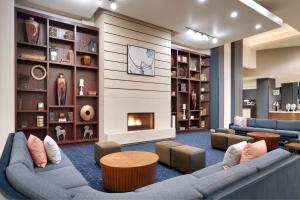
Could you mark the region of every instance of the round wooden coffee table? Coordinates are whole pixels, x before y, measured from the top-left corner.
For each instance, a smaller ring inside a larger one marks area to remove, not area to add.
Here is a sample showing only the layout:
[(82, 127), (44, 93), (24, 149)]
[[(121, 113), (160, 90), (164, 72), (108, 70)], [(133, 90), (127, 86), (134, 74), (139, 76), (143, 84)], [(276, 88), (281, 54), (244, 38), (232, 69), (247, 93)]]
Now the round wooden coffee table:
[(115, 192), (128, 192), (133, 191), (141, 187), (154, 183), (155, 179), (156, 172), (156, 168), (159, 157), (155, 153), (139, 151), (128, 151), (124, 152), (113, 153), (100, 158), (100, 162), (102, 171), (104, 186), (107, 190)]
[(256, 141), (265, 140), (267, 146), (267, 150), (270, 151), (274, 150), (274, 149), (278, 148), (278, 147), (280, 136), (281, 135), (273, 133), (265, 132), (250, 132), (246, 134), (254, 139), (256, 143)]

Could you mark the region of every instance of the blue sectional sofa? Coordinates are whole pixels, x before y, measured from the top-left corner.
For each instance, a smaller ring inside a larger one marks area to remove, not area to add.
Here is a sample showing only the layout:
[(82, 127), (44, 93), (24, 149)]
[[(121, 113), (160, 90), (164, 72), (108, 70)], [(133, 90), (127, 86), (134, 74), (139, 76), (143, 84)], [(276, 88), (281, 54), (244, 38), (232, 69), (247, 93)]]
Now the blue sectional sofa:
[(300, 156), (291, 154), (287, 151), (280, 149), (275, 150), (249, 163), (235, 166), (227, 170), (223, 170), (222, 162), (187, 175), (183, 175), (141, 188), (133, 192), (125, 193), (106, 193), (94, 190), (89, 186), (87, 182), (63, 153), (62, 162), (57, 165), (49, 164), (45, 169), (39, 169), (35, 168), (27, 148), (26, 139), (23, 133), (16, 133), (9, 135), (1, 160), (1, 180), (0, 190), (3, 195), (9, 199), (58, 199), (62, 200), (66, 199), (79, 200), (99, 199), (119, 200), (123, 199), (130, 200), (157, 200), (161, 199), (165, 200), (186, 199), (184, 200), (208, 199), (300, 199)]
[(229, 129), (234, 129), (237, 134), (244, 135), (249, 132), (257, 132), (255, 131), (270, 132), (275, 133), (280, 135), (281, 139), (281, 142), (284, 143), (288, 142), (289, 140), (298, 139), (300, 134), (300, 121), (277, 120), (264, 119), (247, 118), (247, 127), (241, 127), (233, 124), (233, 123), (229, 125)]

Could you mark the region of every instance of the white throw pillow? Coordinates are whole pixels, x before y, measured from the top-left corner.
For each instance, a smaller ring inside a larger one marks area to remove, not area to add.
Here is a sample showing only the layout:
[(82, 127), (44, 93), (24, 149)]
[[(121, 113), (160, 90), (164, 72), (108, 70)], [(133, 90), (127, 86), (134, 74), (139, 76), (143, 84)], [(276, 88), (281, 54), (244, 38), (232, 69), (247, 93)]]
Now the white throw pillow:
[(241, 154), (244, 148), (246, 147), (247, 143), (247, 142), (245, 141), (229, 146), (224, 156), (223, 164), (223, 168), (226, 169), (227, 169), (238, 164), (239, 164), (240, 160)]
[(60, 149), (57, 144), (51, 137), (47, 135), (44, 140), (44, 146), (46, 150), (48, 159), (51, 162), (55, 164), (59, 164), (61, 161), (61, 154)]
[(234, 125), (236, 125), (242, 127), (247, 127), (247, 118), (245, 117), (241, 117), (237, 116), (235, 117), (234, 118)]

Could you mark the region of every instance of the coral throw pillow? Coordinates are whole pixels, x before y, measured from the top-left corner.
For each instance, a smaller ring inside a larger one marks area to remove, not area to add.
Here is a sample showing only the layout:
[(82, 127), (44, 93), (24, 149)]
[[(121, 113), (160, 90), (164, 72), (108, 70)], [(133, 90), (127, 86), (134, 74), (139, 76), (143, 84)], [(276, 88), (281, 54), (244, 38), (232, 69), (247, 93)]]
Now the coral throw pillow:
[(240, 163), (246, 163), (251, 161), (267, 153), (267, 148), (265, 140), (262, 140), (251, 144), (247, 144), (245, 148), (243, 150), (241, 156)]
[(37, 137), (33, 135), (30, 135), (28, 139), (27, 144), (29, 150), (32, 158), (34, 162), (37, 167), (43, 168), (46, 166), (47, 162), (47, 157), (43, 142)]
[(59, 164), (61, 161), (61, 154), (60, 149), (57, 144), (51, 137), (47, 135), (44, 140), (44, 142), (45, 150), (46, 150), (49, 161), (50, 161), (55, 164)]

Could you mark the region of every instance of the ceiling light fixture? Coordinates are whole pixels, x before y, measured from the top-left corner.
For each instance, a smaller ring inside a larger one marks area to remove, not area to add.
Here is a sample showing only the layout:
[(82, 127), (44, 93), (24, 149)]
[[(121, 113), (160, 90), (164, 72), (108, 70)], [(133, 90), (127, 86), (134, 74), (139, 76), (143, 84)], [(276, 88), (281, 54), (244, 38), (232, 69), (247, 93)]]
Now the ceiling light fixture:
[(255, 27), (256, 30), (258, 30), (262, 28), (262, 25), (260, 24), (256, 24)]
[(207, 0), (198, 0), (198, 2), (203, 3)]
[(117, 3), (115, 1), (111, 0), (108, 0), (111, 2), (110, 7), (112, 10), (116, 10), (117, 8)]
[(238, 16), (238, 12), (237, 11), (233, 11), (232, 13), (231, 11), (230, 17), (232, 18), (236, 18)]
[(103, 2), (103, 0), (98, 0), (97, 4), (98, 2), (98, 6), (102, 6)]
[(214, 44), (218, 42), (218, 39), (205, 33), (199, 31), (186, 27), (187, 31), (187, 34), (191, 37), (197, 40), (202, 41), (207, 41), (211, 40)]

